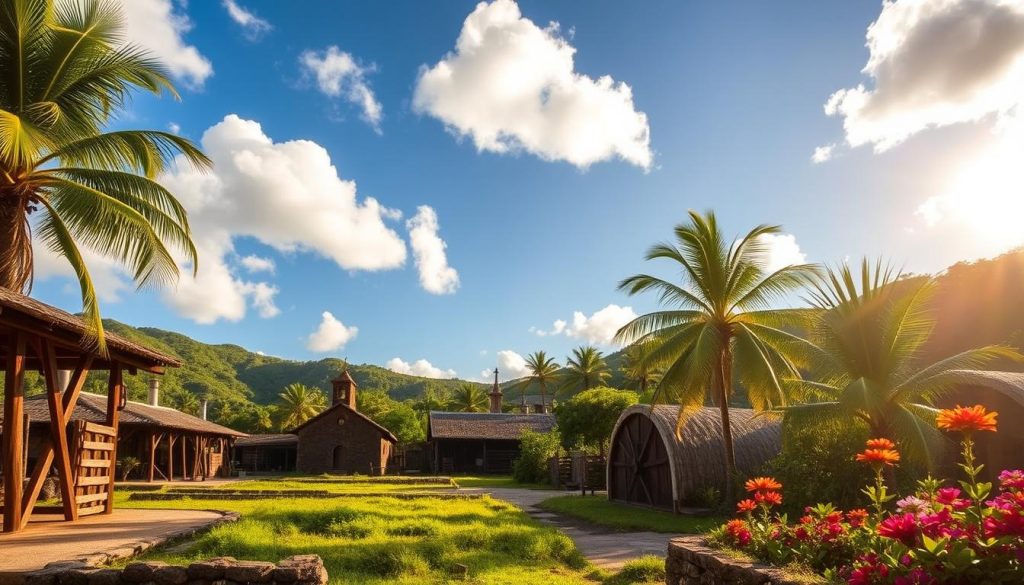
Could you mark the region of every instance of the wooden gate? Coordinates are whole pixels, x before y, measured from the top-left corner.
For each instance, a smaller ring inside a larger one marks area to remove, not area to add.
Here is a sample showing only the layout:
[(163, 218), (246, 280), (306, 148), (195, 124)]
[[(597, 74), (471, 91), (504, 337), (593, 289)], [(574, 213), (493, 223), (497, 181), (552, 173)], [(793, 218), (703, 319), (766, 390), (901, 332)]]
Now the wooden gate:
[(609, 476), (609, 499), (668, 509), (673, 508), (671, 467), (666, 446), (650, 418), (641, 414), (632, 414), (622, 422), (611, 446)]
[(76, 445), (74, 467), (75, 502), (79, 516), (89, 515), (104, 512), (109, 508), (113, 494), (113, 485), (115, 474), (115, 462), (117, 430), (111, 427), (95, 423), (78, 420), (75, 424)]

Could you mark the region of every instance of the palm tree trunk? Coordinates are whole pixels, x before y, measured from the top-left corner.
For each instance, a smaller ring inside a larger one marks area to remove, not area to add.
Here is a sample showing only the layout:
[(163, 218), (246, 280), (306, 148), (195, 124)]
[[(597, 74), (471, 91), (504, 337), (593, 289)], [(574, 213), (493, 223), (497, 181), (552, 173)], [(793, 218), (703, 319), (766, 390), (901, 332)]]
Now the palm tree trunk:
[(32, 247), (30, 227), (26, 213), (26, 201), (24, 197), (7, 189), (0, 189), (0, 288), (22, 292), (30, 285), (32, 273)]
[(726, 345), (719, 355), (719, 371), (716, 377), (718, 383), (717, 394), (721, 416), (723, 443), (725, 454), (724, 460), (726, 476), (725, 496), (726, 504), (731, 506), (735, 501), (735, 484), (737, 473), (733, 440), (731, 429), (728, 394), (731, 381), (731, 353)]
[(546, 391), (546, 384), (542, 379), (539, 383), (541, 396), (542, 406), (544, 412), (547, 412)]

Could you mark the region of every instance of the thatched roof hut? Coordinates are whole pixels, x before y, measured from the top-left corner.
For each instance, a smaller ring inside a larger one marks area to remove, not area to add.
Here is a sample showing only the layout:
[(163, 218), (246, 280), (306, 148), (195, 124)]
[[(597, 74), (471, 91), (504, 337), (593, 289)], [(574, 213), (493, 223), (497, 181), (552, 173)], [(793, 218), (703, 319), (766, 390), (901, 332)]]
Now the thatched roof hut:
[[(634, 405), (621, 414), (612, 434), (608, 468), (608, 491), (610, 499), (677, 511), (691, 501), (702, 489), (715, 488), (724, 493), (727, 480), (723, 465), (724, 451), (721, 429), (721, 415), (717, 408), (702, 408), (689, 417), (678, 436), (676, 432), (679, 405)], [(781, 425), (779, 420), (764, 416), (756, 416), (752, 409), (729, 409), (737, 466), (742, 473), (756, 473), (781, 450)]]

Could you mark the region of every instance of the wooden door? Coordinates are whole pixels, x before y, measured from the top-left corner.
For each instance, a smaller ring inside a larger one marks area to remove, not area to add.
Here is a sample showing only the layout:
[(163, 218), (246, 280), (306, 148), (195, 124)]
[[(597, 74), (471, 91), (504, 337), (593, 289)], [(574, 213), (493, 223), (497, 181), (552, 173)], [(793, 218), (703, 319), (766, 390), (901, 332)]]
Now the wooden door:
[(612, 444), (610, 456), (610, 474), (609, 497), (615, 500), (668, 509), (672, 509), (672, 480), (667, 448), (650, 418), (640, 413), (635, 413), (626, 418), (620, 426)]

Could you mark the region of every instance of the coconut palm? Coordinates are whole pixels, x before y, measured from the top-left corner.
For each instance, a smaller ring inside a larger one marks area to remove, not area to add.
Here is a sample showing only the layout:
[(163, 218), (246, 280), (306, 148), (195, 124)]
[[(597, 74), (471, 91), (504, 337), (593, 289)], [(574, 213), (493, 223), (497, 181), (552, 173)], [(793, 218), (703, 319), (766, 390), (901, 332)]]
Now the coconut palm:
[(863, 260), (858, 274), (847, 264), (830, 269), (815, 282), (811, 295), (811, 302), (821, 310), (809, 337), (815, 348), (811, 380), (791, 380), (790, 384), (806, 394), (813, 402), (786, 408), (786, 416), (795, 418), (859, 420), (866, 424), (873, 436), (897, 439), (908, 456), (921, 463), (931, 466), (945, 445), (945, 440), (935, 427), (936, 409), (931, 406), (934, 400), (959, 385), (972, 382), (972, 373), (1003, 359), (1019, 360), (1024, 357), (1008, 347), (990, 346), (968, 350), (933, 363), (922, 363), (922, 349), (932, 333), (936, 321), (932, 305), (936, 284), (932, 277), (901, 278), (899, 272), (879, 262), (873, 263)]
[(299, 383), (293, 383), (286, 386), (284, 391), (280, 393), (277, 407), (280, 418), (280, 428), (285, 429), (290, 429), (298, 426), (320, 413), (326, 407), (326, 397), (319, 389), (311, 388)]
[(461, 412), (483, 412), (488, 410), (489, 399), (487, 394), (480, 385), (468, 382), (460, 385), (453, 395), (451, 406), (454, 410)]
[(124, 42), (123, 20), (118, 3), (95, 0), (10, 0), (0, 4), (0, 287), (21, 292), (30, 291), (33, 273), (33, 240), (69, 261), (80, 284), (84, 318), (90, 327), (90, 341), (104, 349), (102, 325), (96, 294), (84, 256), (88, 251), (112, 258), (127, 267), (138, 286), (169, 283), (179, 276), (174, 251), (195, 270), (198, 263), (185, 210), (172, 194), (154, 180), (175, 157), (203, 168), (211, 163), (191, 142), (168, 132), (127, 130), (106, 131), (107, 124), (121, 111), (136, 89), (178, 97), (163, 68), (147, 52)]
[(561, 375), (562, 383), (559, 390), (576, 391), (586, 390), (606, 383), (611, 376), (611, 372), (602, 352), (595, 347), (587, 345), (574, 349), (572, 355), (567, 360), (565, 371)]
[[(732, 434), (729, 419), (729, 404), (735, 379), (743, 386), (752, 405), (760, 409), (787, 402), (781, 379), (799, 377), (796, 347), (801, 341), (783, 328), (806, 315), (801, 311), (784, 311), (768, 308), (782, 296), (803, 286), (815, 268), (809, 265), (793, 265), (769, 271), (766, 236), (780, 232), (779, 226), (759, 225), (740, 239), (729, 241), (723, 235), (713, 213), (689, 212), (689, 221), (675, 226), (675, 242), (655, 244), (647, 253), (646, 260), (668, 260), (682, 273), (682, 284), (642, 273), (623, 280), (618, 287), (631, 295), (654, 292), (666, 309), (642, 315), (620, 329), (616, 338), (627, 343), (651, 343), (652, 347), (644, 361), (653, 365), (664, 364), (665, 370), (654, 400), (680, 403), (679, 428), (693, 410), (710, 401), (720, 407), (726, 477), (734, 477), (736, 470)], [(726, 499), (733, 500), (733, 481), (727, 481)]]
[(622, 351), (624, 360), (622, 369), (627, 385), (637, 389), (643, 397), (650, 387), (656, 385), (663, 372), (663, 368), (659, 365), (652, 362), (647, 358), (655, 346), (653, 340), (631, 344)]
[(548, 384), (555, 382), (558, 377), (559, 365), (554, 359), (550, 357), (543, 351), (539, 351), (529, 354), (526, 358), (526, 367), (529, 373), (522, 383), (521, 388), (523, 402), (525, 403), (525, 394), (528, 387), (535, 384), (539, 387), (542, 404), (547, 405), (546, 392)]

